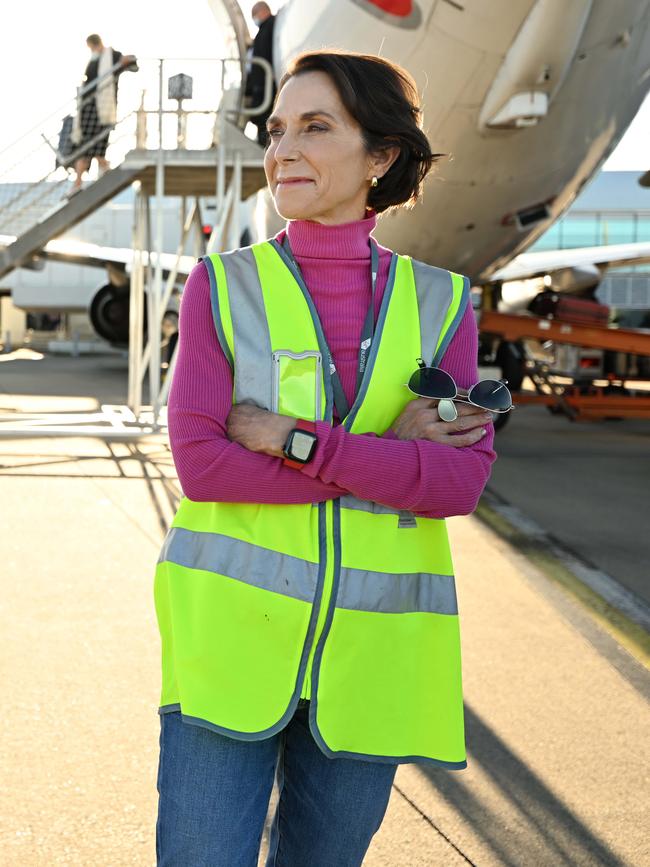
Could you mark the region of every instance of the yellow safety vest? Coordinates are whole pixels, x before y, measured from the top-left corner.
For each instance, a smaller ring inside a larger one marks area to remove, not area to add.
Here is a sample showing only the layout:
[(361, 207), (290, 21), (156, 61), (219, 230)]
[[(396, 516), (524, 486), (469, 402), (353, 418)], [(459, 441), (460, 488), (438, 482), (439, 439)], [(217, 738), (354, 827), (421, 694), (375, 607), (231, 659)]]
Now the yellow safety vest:
[[(155, 602), (162, 642), (163, 682), (160, 713), (180, 709), (185, 719), (239, 739), (256, 740), (271, 736), (287, 725), (301, 696), (310, 699), (310, 729), (324, 754), (388, 762), (430, 762), (457, 770), (466, 767), (458, 615), (452, 563), (444, 520), (424, 518), (349, 495), (323, 503), (286, 505), (182, 501), (163, 546), (155, 577)], [(266, 409), (301, 418), (332, 421), (333, 402), (328, 351), (318, 316), (307, 290), (281, 246), (271, 241), (204, 259), (210, 275), (213, 316), (218, 339), (233, 368), (234, 402), (250, 401)], [(463, 315), (469, 292), (468, 278), (393, 254), (388, 280), (359, 393), (343, 424), (350, 433), (385, 433), (413, 396), (405, 386), (419, 358), (438, 364)]]

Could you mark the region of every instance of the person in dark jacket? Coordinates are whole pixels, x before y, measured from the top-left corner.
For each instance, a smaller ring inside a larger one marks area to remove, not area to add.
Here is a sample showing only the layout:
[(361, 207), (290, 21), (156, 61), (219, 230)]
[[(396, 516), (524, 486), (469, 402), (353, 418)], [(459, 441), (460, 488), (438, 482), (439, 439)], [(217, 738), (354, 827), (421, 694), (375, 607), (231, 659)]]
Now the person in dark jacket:
[[(252, 7), (251, 14), (258, 31), (253, 42), (251, 56), (263, 58), (273, 65), (273, 38), (275, 18), (266, 2), (258, 2)], [(251, 63), (247, 78), (245, 94), (249, 105), (253, 107), (262, 103), (265, 89), (265, 74), (260, 65)], [(265, 145), (267, 140), (266, 121), (270, 115), (277, 88), (274, 81), (271, 103), (265, 111), (252, 117), (252, 122), (257, 126), (258, 132), (257, 139), (260, 145)]]
[(72, 133), (72, 139), (76, 149), (83, 149), (74, 166), (77, 174), (72, 193), (81, 190), (83, 173), (89, 169), (93, 158), (97, 158), (100, 174), (111, 168), (105, 156), (110, 131), (116, 123), (116, 107), (118, 76), (127, 69), (137, 70), (136, 58), (132, 55), (124, 55), (111, 47), (105, 46), (98, 34), (92, 34), (85, 40), (91, 52), (91, 58), (87, 65)]

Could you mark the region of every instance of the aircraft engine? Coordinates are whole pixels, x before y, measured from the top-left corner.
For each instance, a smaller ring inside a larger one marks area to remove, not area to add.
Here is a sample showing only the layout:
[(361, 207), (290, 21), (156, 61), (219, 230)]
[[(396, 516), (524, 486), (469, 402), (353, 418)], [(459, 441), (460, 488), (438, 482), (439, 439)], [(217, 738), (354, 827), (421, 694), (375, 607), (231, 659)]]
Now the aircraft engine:
[(550, 287), (553, 291), (576, 295), (587, 294), (587, 290), (595, 290), (601, 281), (603, 276), (599, 268), (595, 265), (581, 265), (567, 268), (558, 269), (551, 273)]

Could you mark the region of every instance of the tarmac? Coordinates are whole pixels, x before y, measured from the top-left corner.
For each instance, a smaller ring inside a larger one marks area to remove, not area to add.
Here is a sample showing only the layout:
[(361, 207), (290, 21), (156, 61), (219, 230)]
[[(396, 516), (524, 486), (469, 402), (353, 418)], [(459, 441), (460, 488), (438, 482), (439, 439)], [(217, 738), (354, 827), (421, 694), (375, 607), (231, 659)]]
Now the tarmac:
[[(491, 491), (540, 525), (565, 547), (613, 578), (650, 607), (650, 539), (647, 532), (647, 517), (650, 510), (650, 420), (641, 419), (570, 422), (566, 417), (551, 414), (545, 407), (523, 406), (517, 408), (498, 436), (499, 460), (495, 463), (489, 485)], [(527, 484), (521, 484), (522, 474)]]
[[(5, 697), (0, 744), (0, 862), (3, 867), (153, 865), (158, 746), (159, 644), (152, 594), (154, 564), (180, 492), (165, 436), (125, 442), (76, 437), (14, 437), (5, 433), (0, 442), (2, 592), (0, 597), (1, 675)], [(457, 577), (461, 622), (468, 753), (468, 769), (458, 773), (407, 764), (399, 768), (385, 821), (373, 841), (363, 867), (454, 867), (458, 865), (546, 867), (565, 865), (649, 865), (650, 673), (581, 602), (476, 516), (449, 520)], [(19, 356), (0, 362), (0, 413), (93, 410), (99, 402), (124, 403), (127, 367), (121, 358), (19, 360)]]

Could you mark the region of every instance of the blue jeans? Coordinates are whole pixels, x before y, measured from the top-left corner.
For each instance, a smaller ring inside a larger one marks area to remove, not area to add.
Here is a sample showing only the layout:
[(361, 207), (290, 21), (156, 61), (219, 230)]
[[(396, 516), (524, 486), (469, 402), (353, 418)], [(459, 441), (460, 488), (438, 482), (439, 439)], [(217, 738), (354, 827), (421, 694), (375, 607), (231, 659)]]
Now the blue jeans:
[(270, 738), (257, 741), (236, 740), (195, 724), (183, 722), (179, 711), (161, 714), (160, 757), (158, 773), (159, 808), (156, 835), (157, 867), (257, 867), (261, 839), (276, 770), (280, 795), (271, 830), (270, 851), (265, 867), (360, 867), (373, 835), (380, 826), (386, 810), (397, 765), (325, 756), (314, 741), (308, 725), (308, 702), (302, 701), (286, 728)]

